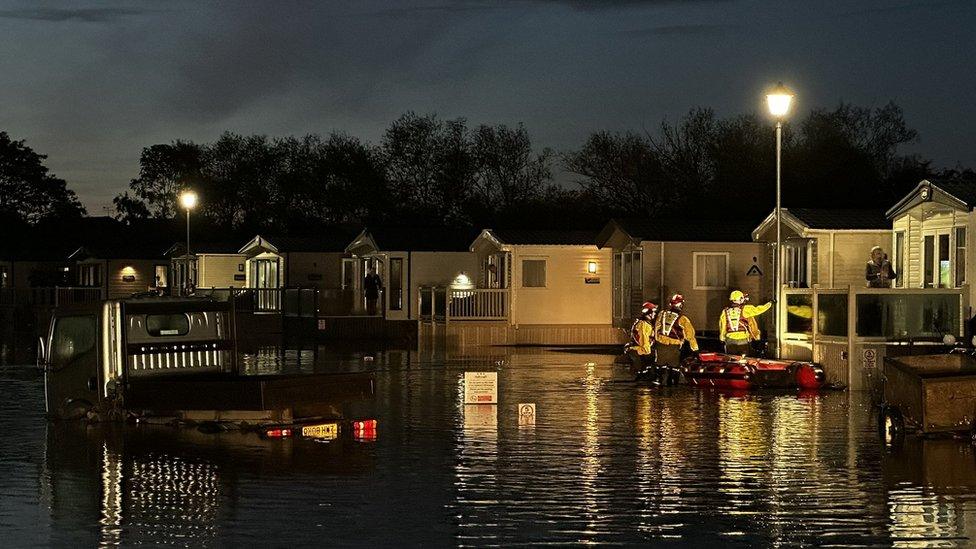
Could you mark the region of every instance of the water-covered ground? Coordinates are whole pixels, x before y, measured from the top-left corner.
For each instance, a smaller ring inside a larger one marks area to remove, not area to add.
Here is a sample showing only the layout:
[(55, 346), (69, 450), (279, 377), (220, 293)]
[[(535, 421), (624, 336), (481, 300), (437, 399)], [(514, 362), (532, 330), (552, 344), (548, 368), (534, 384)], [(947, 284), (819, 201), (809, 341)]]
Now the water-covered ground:
[[(251, 433), (206, 434), (190, 429), (49, 424), (43, 417), (43, 380), (24, 366), (0, 369), (0, 533), (5, 547), (169, 544), (185, 546), (490, 545), (569, 543), (720, 545), (895, 545), (972, 546), (976, 537), (976, 456), (968, 444), (951, 440), (923, 441), (911, 438), (898, 450), (887, 451), (879, 445), (866, 395), (834, 392), (808, 398), (790, 394), (726, 395), (686, 388), (660, 389), (619, 381), (610, 357), (536, 350), (426, 353), (387, 351), (366, 362), (357, 354), (336, 355), (323, 347), (284, 351), (271, 345), (247, 354), (246, 367), (252, 372), (376, 370), (376, 398), (342, 405), (349, 416), (378, 418), (380, 431), (374, 443), (346, 439), (326, 444), (295, 440), (264, 440)], [(499, 373), (500, 405), (465, 408), (460, 399), (463, 371), (493, 370)], [(536, 403), (538, 416), (534, 427), (518, 426), (518, 403)]]

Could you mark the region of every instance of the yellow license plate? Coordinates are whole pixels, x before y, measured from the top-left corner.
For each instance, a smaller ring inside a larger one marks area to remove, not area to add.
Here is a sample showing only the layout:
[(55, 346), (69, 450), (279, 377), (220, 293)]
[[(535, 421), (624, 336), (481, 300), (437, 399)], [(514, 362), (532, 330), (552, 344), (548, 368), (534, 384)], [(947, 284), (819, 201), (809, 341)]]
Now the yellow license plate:
[(302, 436), (323, 439), (333, 439), (337, 438), (338, 432), (338, 423), (328, 423), (326, 424), (306, 425), (302, 427)]

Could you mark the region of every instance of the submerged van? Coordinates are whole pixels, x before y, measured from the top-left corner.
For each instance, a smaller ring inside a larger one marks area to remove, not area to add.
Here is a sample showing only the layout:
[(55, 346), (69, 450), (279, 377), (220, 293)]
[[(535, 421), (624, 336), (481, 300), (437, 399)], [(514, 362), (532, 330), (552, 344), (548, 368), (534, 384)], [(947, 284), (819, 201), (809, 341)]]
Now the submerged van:
[(375, 385), (372, 373), (244, 375), (238, 370), (234, 302), (202, 298), (176, 298), (150, 297), (108, 300), (98, 304), (60, 307), (54, 311), (47, 338), (41, 341), (39, 357), (45, 376), (45, 397), (47, 416), (56, 419), (86, 418), (95, 421), (119, 421), (153, 417), (196, 422), (246, 422), (252, 425), (290, 426), (339, 416), (335, 401), (374, 395)]

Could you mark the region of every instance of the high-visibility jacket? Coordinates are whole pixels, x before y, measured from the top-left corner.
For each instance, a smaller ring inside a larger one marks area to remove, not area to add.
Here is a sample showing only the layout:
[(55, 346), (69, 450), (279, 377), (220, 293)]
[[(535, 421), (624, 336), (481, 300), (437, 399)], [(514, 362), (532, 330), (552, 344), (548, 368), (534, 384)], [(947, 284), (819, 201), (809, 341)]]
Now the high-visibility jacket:
[(759, 339), (760, 335), (758, 324), (753, 317), (747, 316), (743, 306), (737, 305), (733, 305), (722, 310), (719, 321), (720, 340), (724, 342), (743, 343)]
[(658, 314), (655, 325), (655, 340), (661, 344), (670, 345), (681, 345), (684, 341), (688, 341), (692, 351), (698, 351), (699, 349), (695, 334), (695, 330), (692, 324), (688, 318), (678, 311), (668, 310)]
[(748, 318), (757, 316), (764, 313), (772, 307), (772, 302), (768, 302), (758, 306), (747, 304), (743, 306), (743, 315)]
[(651, 322), (641, 318), (634, 322), (631, 330), (632, 340), (632, 345), (629, 347), (634, 350), (639, 355), (648, 355), (652, 352), (651, 348), (654, 341), (654, 327)]

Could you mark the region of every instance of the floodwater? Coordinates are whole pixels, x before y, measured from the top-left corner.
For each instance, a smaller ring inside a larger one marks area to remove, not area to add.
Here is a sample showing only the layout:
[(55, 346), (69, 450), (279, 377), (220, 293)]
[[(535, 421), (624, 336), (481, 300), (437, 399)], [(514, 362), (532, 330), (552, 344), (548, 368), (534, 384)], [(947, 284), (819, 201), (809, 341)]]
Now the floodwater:
[[(323, 347), (285, 350), (269, 345), (246, 355), (245, 366), (250, 372), (376, 370), (376, 398), (342, 404), (348, 417), (377, 418), (379, 425), (376, 441), (340, 440), (327, 444), (296, 440), (264, 440), (255, 435), (230, 432), (211, 434), (169, 427), (50, 424), (43, 418), (43, 380), (24, 366), (0, 369), (0, 530), (4, 546), (104, 546), (145, 544), (187, 546), (371, 546), (564, 544), (973, 546), (976, 538), (976, 455), (967, 442), (910, 438), (898, 450), (885, 450), (878, 441), (866, 395), (831, 392), (816, 396), (785, 394), (733, 395), (683, 388), (649, 388), (622, 381), (607, 355), (496, 349), (478, 353), (386, 351), (367, 362), (360, 354), (332, 354)], [(500, 404), (467, 407), (460, 402), (464, 371), (498, 371)], [(517, 404), (536, 403), (536, 425), (519, 427)]]

